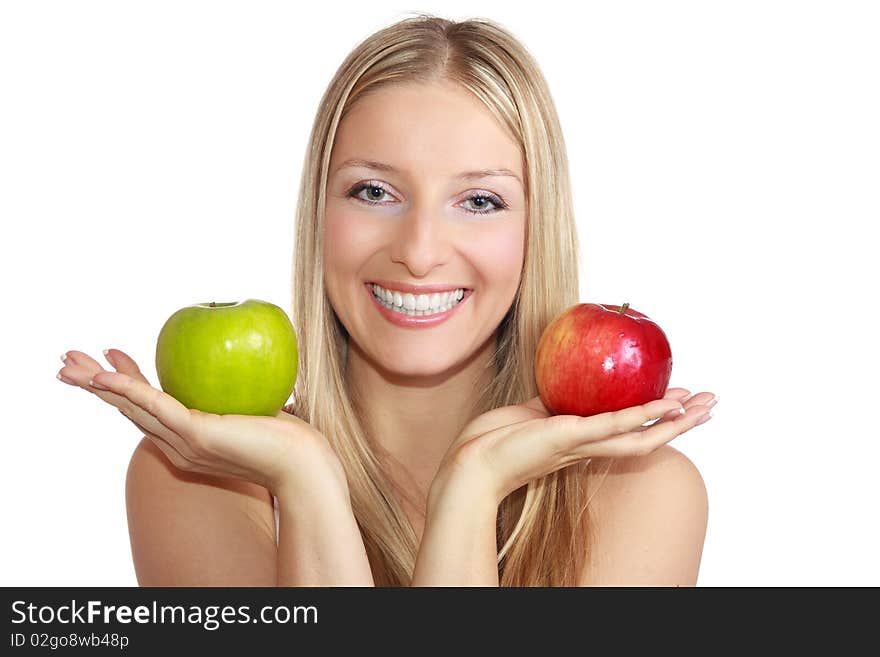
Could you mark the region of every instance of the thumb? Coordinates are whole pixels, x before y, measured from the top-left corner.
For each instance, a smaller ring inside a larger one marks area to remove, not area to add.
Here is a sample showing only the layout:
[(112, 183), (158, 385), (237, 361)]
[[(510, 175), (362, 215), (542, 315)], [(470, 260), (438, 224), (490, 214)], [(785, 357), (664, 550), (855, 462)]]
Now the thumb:
[(129, 356), (120, 350), (116, 349), (107, 349), (104, 353), (106, 359), (117, 371), (149, 384), (149, 382), (141, 372), (135, 361)]

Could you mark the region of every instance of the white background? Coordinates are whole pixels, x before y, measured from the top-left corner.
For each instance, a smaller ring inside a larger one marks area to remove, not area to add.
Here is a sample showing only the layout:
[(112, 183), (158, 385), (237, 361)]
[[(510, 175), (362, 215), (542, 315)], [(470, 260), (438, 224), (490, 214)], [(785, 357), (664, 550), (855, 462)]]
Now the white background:
[(349, 3), (239, 2), (30, 2), (0, 3), (0, 217), (2, 221), (2, 441), (0, 585), (136, 585), (126, 524), (124, 481), (128, 459), (141, 434), (126, 419), (94, 396), (55, 380), (63, 351), (77, 348), (99, 358), (107, 346), (133, 354), (155, 386), (154, 347), (158, 330), (171, 311), (194, 302), (263, 298), (289, 310), (295, 205), (304, 150), (320, 95), (347, 53), (366, 36), (418, 9), (453, 19), (486, 16), (510, 29), (536, 57), (550, 85), (566, 137), (583, 255), (581, 301), (630, 304), (658, 321), (670, 338), (675, 361), (671, 384), (719, 394), (714, 420), (672, 442), (702, 471), (710, 497), (710, 515), (699, 586), (880, 585), (878, 517), (880, 449), (877, 421), (877, 221), (880, 216), (880, 44), (875, 2), (584, 2), (576, 15), (570, 2)]

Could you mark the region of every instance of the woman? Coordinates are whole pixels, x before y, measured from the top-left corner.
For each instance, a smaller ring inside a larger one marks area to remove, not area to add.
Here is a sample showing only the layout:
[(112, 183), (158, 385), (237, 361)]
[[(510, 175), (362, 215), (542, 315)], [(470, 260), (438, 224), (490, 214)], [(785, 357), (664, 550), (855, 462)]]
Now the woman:
[(292, 318), (300, 341), (301, 361), (293, 402), (275, 417), (217, 416), (187, 409), (148, 383), (132, 359), (118, 349), (105, 352), (113, 373), (82, 352), (68, 351), (60, 377), (115, 406), (145, 433), (129, 464), (126, 493), (134, 562), (140, 585), (262, 585), (349, 586), (410, 585), (544, 586), (695, 585), (706, 527), (706, 491), (697, 469), (667, 442), (709, 418), (713, 395), (674, 388), (652, 403), (591, 417), (551, 416), (537, 396), (532, 358), (544, 326), (578, 301), (577, 244), (563, 137), (547, 85), (532, 57), (507, 31), (486, 19), (455, 23), (422, 14), (380, 31), (356, 47), (339, 69), (322, 99), (309, 143), (298, 205)]

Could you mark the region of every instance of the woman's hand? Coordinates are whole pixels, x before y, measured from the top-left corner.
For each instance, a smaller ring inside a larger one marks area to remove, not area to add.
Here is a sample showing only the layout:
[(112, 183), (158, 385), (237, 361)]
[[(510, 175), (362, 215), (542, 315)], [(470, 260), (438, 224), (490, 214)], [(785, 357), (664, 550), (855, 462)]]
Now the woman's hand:
[(133, 359), (120, 350), (112, 349), (104, 354), (116, 372), (104, 370), (99, 363), (83, 352), (71, 350), (61, 357), (65, 364), (58, 377), (66, 383), (80, 387), (115, 407), (152, 441), (176, 467), (186, 471), (239, 478), (259, 484), (274, 492), (298, 472), (308, 472), (313, 477), (316, 465), (329, 464), (331, 474), (347, 487), (342, 465), (326, 438), (307, 423), (291, 414), (281, 411), (275, 416), (220, 415), (189, 409), (168, 394), (151, 386)]
[(618, 457), (647, 454), (711, 417), (707, 415), (716, 402), (713, 393), (703, 392), (692, 395), (684, 388), (669, 388), (662, 399), (642, 405), (586, 417), (574, 415), (551, 415), (538, 396), (521, 404), (494, 409), (472, 420), (448, 449), (432, 486), (434, 494), (454, 479), (463, 476), (475, 485), (491, 487), (489, 493), (498, 503), (515, 490), (531, 481), (578, 462), (596, 457)]

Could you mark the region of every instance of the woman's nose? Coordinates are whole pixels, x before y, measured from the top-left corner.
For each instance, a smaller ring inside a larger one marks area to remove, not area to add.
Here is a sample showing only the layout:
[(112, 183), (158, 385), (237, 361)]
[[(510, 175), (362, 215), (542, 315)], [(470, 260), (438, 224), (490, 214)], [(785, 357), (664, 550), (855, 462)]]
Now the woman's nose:
[(452, 248), (451, 241), (452, 237), (451, 230), (436, 209), (414, 208), (403, 215), (394, 233), (391, 251), (392, 260), (406, 265), (415, 276), (426, 275), (433, 267), (447, 262)]

